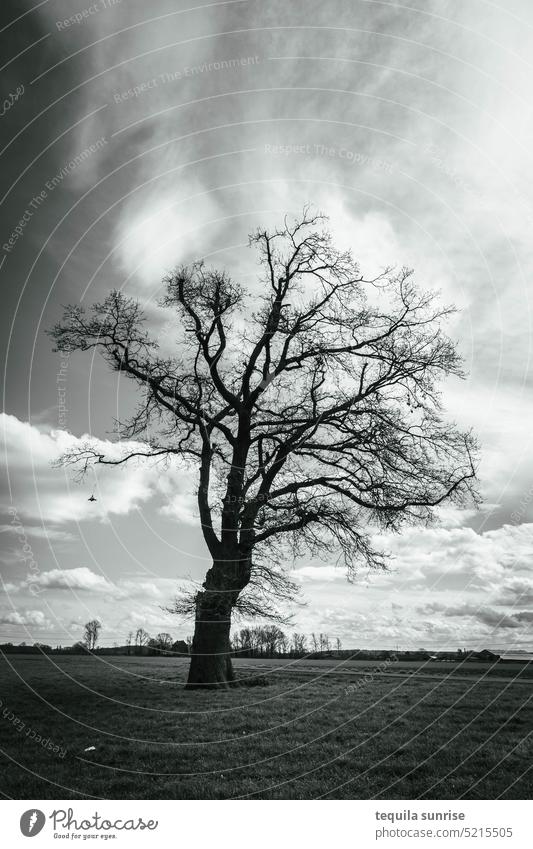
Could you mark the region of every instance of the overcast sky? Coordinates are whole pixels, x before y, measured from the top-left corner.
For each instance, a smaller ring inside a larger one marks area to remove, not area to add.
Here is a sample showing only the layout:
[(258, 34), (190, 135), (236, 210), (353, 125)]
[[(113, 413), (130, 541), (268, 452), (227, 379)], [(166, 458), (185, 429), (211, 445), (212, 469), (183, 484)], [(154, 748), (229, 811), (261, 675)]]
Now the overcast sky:
[[(411, 265), (421, 286), (439, 289), (462, 309), (450, 329), (465, 359), (469, 379), (447, 383), (444, 397), (451, 419), (476, 431), (482, 444), (481, 485), (485, 503), (480, 511), (443, 511), (439, 524), (380, 541), (395, 555), (389, 575), (362, 574), (351, 586), (334, 563), (298, 562), (292, 567), (308, 605), (296, 614), (297, 630), (327, 632), (346, 646), (532, 648), (533, 456), (530, 348), (533, 205), (533, 103), (533, 10), (527, 0), (376, 2), (372, 0), (242, 0), (205, 4), (187, 0), (50, 0), (2, 2), (2, 63), (0, 272), (4, 307), (1, 318), (5, 344), (2, 512), (3, 590), (0, 602), (0, 640), (69, 643), (80, 637), (83, 623), (96, 615), (103, 623), (102, 644), (123, 643), (129, 630), (139, 627), (184, 637), (193, 627), (161, 611), (184, 580), (201, 578), (209, 563), (197, 524), (190, 477), (139, 467), (100, 471), (80, 484), (50, 464), (62, 449), (89, 433), (101, 440), (112, 439), (113, 417), (130, 407), (129, 390), (96, 359), (77, 354), (62, 362), (44, 334), (68, 302), (92, 303), (116, 286), (141, 299), (150, 313), (161, 291), (161, 278), (172, 265), (205, 256), (246, 282), (254, 272), (246, 234), (260, 224), (271, 225), (310, 202), (328, 214), (337, 243), (350, 246), (367, 276), (387, 265)], [(60, 415), (58, 388), (63, 389), (67, 411)]]

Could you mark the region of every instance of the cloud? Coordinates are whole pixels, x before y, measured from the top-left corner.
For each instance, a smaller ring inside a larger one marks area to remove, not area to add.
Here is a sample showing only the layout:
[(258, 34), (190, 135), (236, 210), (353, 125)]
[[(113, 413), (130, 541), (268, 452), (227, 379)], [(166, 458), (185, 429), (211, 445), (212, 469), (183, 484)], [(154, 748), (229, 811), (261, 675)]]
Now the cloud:
[(524, 524), (517, 526), (505, 525), (497, 529), (479, 533), (468, 527), (447, 528), (449, 527), (408, 528), (399, 536), (388, 535), (377, 541), (393, 554), (392, 567), (402, 581), (412, 589), (430, 588), (432, 592), (456, 591), (488, 591), (500, 586), (514, 574), (530, 571), (533, 554), (533, 524)]
[[(169, 463), (162, 474), (162, 464), (135, 459), (121, 466), (99, 466), (80, 484), (73, 479), (72, 470), (52, 468), (52, 463), (65, 452), (83, 446), (89, 441), (94, 448), (110, 458), (117, 459), (129, 451), (145, 447), (137, 443), (123, 442), (119, 444), (86, 436), (76, 437), (66, 431), (47, 429), (24, 422), (11, 415), (0, 414), (0, 440), (2, 444), (2, 463), (11, 483), (11, 498), (6, 486), (2, 498), (2, 508), (5, 513), (15, 508), (16, 521), (22, 521), (24, 533), (64, 541), (68, 538), (56, 528), (49, 529), (49, 523), (58, 524), (106, 519), (113, 516), (127, 515), (155, 497), (159, 499), (159, 506), (168, 514), (185, 521), (193, 522), (193, 500), (190, 491), (190, 478), (178, 463)], [(88, 503), (88, 495), (93, 489), (97, 501)], [(45, 529), (36, 530), (35, 521), (44, 523)]]
[(35, 586), (45, 589), (66, 589), (78, 591), (84, 591), (100, 593), (108, 593), (113, 592), (114, 587), (104, 576), (96, 574), (86, 567), (79, 567), (66, 570), (56, 569), (36, 574), (29, 575), (27, 579), (26, 584), (30, 589)]
[(394, 554), (391, 572), (375, 574), (363, 568), (352, 585), (347, 583), (344, 570), (333, 565), (314, 563), (299, 566), (291, 575), (301, 583), (307, 608), (297, 614), (300, 629), (328, 632), (333, 639), (339, 636), (346, 647), (379, 646), (414, 648), (425, 645), (435, 649), (466, 645), (473, 648), (509, 646), (530, 647), (532, 642), (529, 605), (533, 594), (530, 576), (533, 550), (533, 525), (507, 526), (479, 534), (469, 527), (451, 527), (409, 528), (401, 535), (385, 535), (374, 542)]
[[(16, 594), (16, 608), (0, 612), (0, 625), (10, 626), (10, 639), (17, 631), (18, 639), (26, 638), (22, 626), (35, 626), (44, 631), (43, 638), (50, 642), (61, 640), (69, 642), (81, 635), (84, 624), (88, 619), (98, 618), (102, 624), (101, 643), (110, 646), (115, 640), (123, 643), (129, 630), (142, 626), (154, 633), (165, 630), (183, 633), (183, 629), (188, 627), (166, 610), (178, 592), (178, 581), (170, 578), (159, 578), (147, 579), (145, 575), (130, 575), (115, 580), (84, 567), (68, 569), (53, 569), (40, 573), (28, 575), (26, 579), (3, 587), (6, 595)], [(26, 606), (38, 601), (42, 610), (27, 610)]]
[(467, 617), (495, 629), (520, 628), (523, 622), (533, 621), (533, 612), (524, 611), (508, 614), (483, 605), (477, 606), (471, 603), (464, 603), (455, 607), (447, 607), (439, 603), (432, 603), (417, 609), (421, 614), (426, 615), (438, 613), (442, 613), (446, 618), (460, 618)]
[(503, 605), (507, 605), (528, 604), (533, 605), (533, 581), (525, 579), (516, 578), (503, 585), (500, 596), (499, 603)]
[(32, 626), (36, 626), (40, 628), (50, 628), (51, 624), (46, 618), (43, 612), (39, 610), (27, 610), (22, 612), (18, 611), (0, 612), (0, 625)]
[(17, 590), (26, 589), (35, 594), (35, 587), (39, 587), (39, 592), (45, 591), (66, 590), (101, 595), (118, 600), (125, 600), (135, 598), (148, 598), (157, 599), (168, 598), (169, 583), (174, 588), (176, 582), (169, 579), (157, 579), (149, 581), (143, 578), (131, 578), (112, 581), (106, 576), (94, 572), (87, 567), (78, 567), (67, 569), (54, 569), (28, 575), (26, 579), (17, 585), (10, 585)]
[[(214, 199), (189, 178), (186, 193), (177, 200), (171, 187), (152, 186), (143, 191), (143, 201), (140, 206), (136, 195), (125, 207), (115, 231), (115, 250), (118, 261), (126, 276), (126, 284), (131, 276), (134, 282), (139, 282), (154, 295), (162, 288), (162, 278), (176, 266), (176, 256), (183, 262), (190, 261), (209, 252), (209, 247), (214, 237), (220, 229), (223, 215)], [(191, 206), (195, 208), (191, 217)]]
[[(25, 525), (23, 531), (25, 536), (37, 539), (43, 539), (56, 542), (71, 542), (76, 540), (77, 538), (74, 534), (60, 529), (48, 526), (48, 527)], [(6, 533), (17, 534), (17, 528), (13, 525), (5, 524), (0, 526), (0, 533)]]
[(304, 582), (309, 581), (325, 581), (323, 582), (346, 581), (345, 571), (333, 565), (318, 564), (300, 567), (294, 571), (293, 577), (297, 580)]

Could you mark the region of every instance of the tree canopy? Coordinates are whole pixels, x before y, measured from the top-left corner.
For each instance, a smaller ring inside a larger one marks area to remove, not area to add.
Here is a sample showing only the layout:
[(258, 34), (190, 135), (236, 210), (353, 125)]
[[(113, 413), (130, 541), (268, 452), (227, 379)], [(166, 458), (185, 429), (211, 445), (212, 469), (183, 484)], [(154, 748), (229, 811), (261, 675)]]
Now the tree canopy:
[(460, 504), (474, 495), (476, 440), (444, 417), (438, 386), (446, 376), (463, 374), (461, 360), (443, 325), (454, 309), (440, 303), (439, 294), (418, 288), (409, 269), (387, 270), (367, 281), (350, 252), (336, 249), (323, 216), (305, 210), (301, 217), (274, 230), (260, 228), (249, 237), (260, 262), (258, 288), (240, 286), (226, 273), (197, 262), (179, 267), (166, 277), (160, 306), (172, 319), (177, 341), (174, 353), (163, 350), (156, 332), (151, 332), (139, 302), (116, 290), (89, 312), (79, 305), (67, 307), (62, 321), (51, 332), (59, 350), (100, 350), (111, 367), (138, 384), (140, 401), (133, 416), (119, 425), (125, 449), (120, 457), (103, 455), (89, 443), (61, 459), (85, 468), (92, 463), (119, 464), (142, 457), (162, 460), (176, 455), (195, 465), (198, 475), (197, 504), (203, 535), (214, 563), (193, 603), (198, 618), (198, 604), (210, 604), (211, 615), (224, 595), (229, 607), (265, 614), (272, 595), (288, 599), (296, 589), (281, 566), (289, 545), (294, 555), (341, 556), (351, 577), (360, 562), (383, 569), (387, 560), (371, 539), (377, 529), (399, 531), (404, 524), (430, 521), (438, 504), (451, 500)]

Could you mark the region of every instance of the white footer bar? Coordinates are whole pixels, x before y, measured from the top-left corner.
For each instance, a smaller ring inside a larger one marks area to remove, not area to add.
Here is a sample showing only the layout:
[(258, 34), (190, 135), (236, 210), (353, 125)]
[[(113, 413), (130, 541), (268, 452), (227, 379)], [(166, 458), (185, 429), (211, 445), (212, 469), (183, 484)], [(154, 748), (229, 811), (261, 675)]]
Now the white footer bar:
[(366, 849), (370, 847), (451, 847), (505, 847), (509, 849), (531, 849), (533, 845), (533, 830), (530, 822), (533, 805), (528, 801), (265, 801), (258, 800), (224, 801), (153, 800), (55, 801), (9, 801), (0, 802), (2, 844), (7, 847), (32, 846), (36, 848), (68, 844), (165, 849), (193, 846), (197, 849), (290, 849), (338, 849)]

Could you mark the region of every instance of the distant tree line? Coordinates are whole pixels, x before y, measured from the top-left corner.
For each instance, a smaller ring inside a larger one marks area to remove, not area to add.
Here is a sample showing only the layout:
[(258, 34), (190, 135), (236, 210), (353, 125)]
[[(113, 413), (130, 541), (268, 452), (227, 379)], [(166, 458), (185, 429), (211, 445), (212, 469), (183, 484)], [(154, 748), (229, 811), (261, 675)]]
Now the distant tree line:
[(117, 642), (112, 646), (103, 647), (98, 645), (99, 638), (102, 626), (99, 620), (93, 619), (85, 624), (82, 639), (69, 646), (60, 645), (53, 647), (51, 645), (38, 642), (28, 645), (25, 641), (16, 646), (10, 642), (0, 645), (0, 651), (7, 653), (34, 654), (39, 653), (87, 654), (87, 653), (141, 655), (145, 656), (164, 655), (172, 656), (179, 655), (188, 655), (192, 641), (192, 637), (174, 640), (169, 633), (162, 632), (153, 637), (142, 627), (138, 628), (136, 632), (129, 632), (125, 645), (120, 646)]
[[(368, 660), (383, 660), (391, 658), (398, 661), (429, 661), (433, 660), (453, 662), (476, 661), (495, 661), (500, 655), (486, 649), (475, 651), (460, 648), (455, 651), (439, 651), (431, 652), (423, 648), (416, 650), (389, 650), (355, 649), (343, 650), (340, 638), (332, 640), (327, 633), (312, 633), (308, 635), (296, 632), (288, 635), (275, 624), (265, 624), (252, 627), (245, 627), (233, 633), (231, 639), (231, 650), (234, 657), (257, 657), (272, 658), (277, 657), (317, 659), (331, 657), (339, 659)], [(52, 653), (69, 654), (115, 654), (139, 656), (163, 656), (172, 657), (187, 656), (192, 653), (193, 636), (175, 640), (168, 632), (161, 632), (153, 637), (142, 627), (129, 632), (124, 645), (98, 646), (102, 626), (99, 620), (93, 619), (85, 624), (82, 639), (70, 646), (52, 646), (39, 642), (29, 645), (25, 642), (15, 645), (9, 642), (0, 645), (0, 653), (25, 654), (48, 654)]]
[[(15, 645), (8, 643), (0, 646), (0, 650), (9, 653), (59, 653), (82, 654), (88, 653), (121, 654), (136, 656), (178, 656), (191, 654), (193, 636), (175, 640), (168, 632), (161, 632), (153, 637), (142, 627), (128, 633), (125, 644), (102, 647), (98, 643), (102, 626), (98, 619), (93, 619), (85, 624), (82, 639), (70, 646), (52, 646), (41, 643)], [(309, 635), (295, 632), (290, 635), (285, 634), (277, 625), (259, 625), (254, 627), (243, 628), (233, 634), (231, 644), (232, 653), (237, 657), (270, 657), (338, 656), (342, 649), (340, 638), (332, 641), (328, 634), (320, 633)]]
[(260, 625), (253, 627), (244, 628), (232, 635), (231, 646), (234, 656), (241, 657), (272, 657), (337, 656), (342, 650), (342, 644), (339, 638), (332, 641), (328, 634), (322, 633), (317, 634), (313, 633), (309, 637), (305, 634), (294, 632), (290, 636), (286, 634), (276, 625)]

